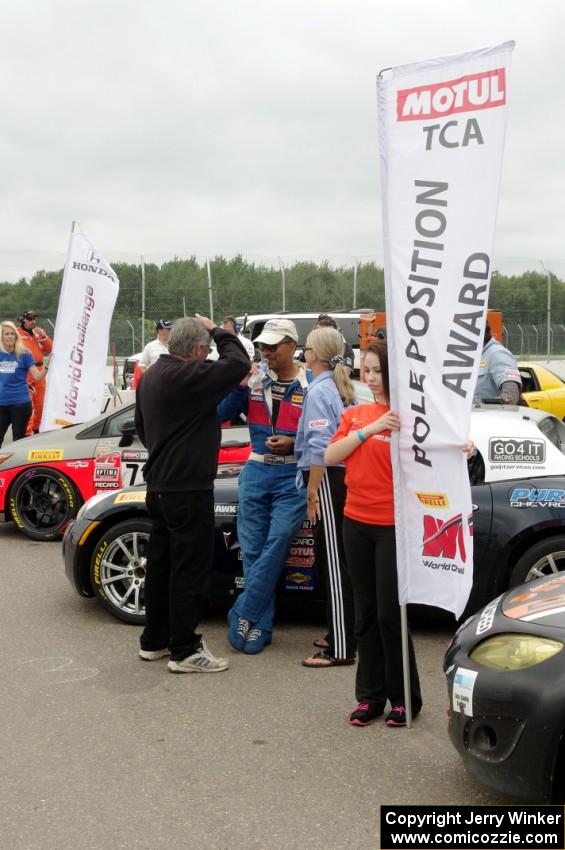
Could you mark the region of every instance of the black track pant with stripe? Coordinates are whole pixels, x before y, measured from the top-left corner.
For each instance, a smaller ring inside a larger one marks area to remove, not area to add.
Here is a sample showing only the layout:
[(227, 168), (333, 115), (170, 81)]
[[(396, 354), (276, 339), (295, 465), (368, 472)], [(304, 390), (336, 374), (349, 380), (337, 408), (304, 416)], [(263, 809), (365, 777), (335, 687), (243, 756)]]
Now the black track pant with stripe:
[[(345, 469), (341, 467), (328, 467), (322, 479), (318, 493), (320, 502), (321, 520), (316, 524), (314, 532), (315, 546), (315, 563), (318, 579), (325, 590), (328, 630), (329, 654), (338, 659), (355, 657), (354, 617), (354, 608), (352, 587), (347, 570), (342, 531), (343, 515), (346, 494), (345, 479)], [(307, 483), (309, 473), (305, 473), (304, 477)]]

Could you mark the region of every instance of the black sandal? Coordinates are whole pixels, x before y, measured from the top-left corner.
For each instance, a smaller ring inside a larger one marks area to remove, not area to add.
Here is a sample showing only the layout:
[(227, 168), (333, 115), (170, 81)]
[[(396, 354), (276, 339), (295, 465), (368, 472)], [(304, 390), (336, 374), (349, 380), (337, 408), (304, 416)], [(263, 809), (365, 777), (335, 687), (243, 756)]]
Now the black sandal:
[[(325, 650), (321, 650), (310, 657), (303, 660), (301, 665), (311, 669), (324, 669), (335, 666), (345, 666), (355, 664), (355, 658), (336, 659)], [(316, 663), (315, 659), (326, 662), (327, 663)]]

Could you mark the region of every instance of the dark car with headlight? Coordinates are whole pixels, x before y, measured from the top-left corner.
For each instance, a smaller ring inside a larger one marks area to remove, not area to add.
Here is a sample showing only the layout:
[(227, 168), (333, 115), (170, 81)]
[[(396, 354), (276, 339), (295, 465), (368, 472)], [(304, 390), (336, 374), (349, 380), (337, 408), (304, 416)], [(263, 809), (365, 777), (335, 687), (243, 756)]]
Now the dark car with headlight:
[[(472, 613), (508, 587), (565, 567), (565, 425), (547, 413), (526, 408), (489, 408), (473, 409), (471, 416), (471, 436), (477, 448), (469, 467), (472, 489), (474, 532), (474, 583), (465, 615)], [(129, 622), (142, 623), (144, 618), (143, 587), (146, 545), (150, 529), (144, 488), (131, 488), (97, 496), (85, 504), (65, 535), (64, 553), (67, 575), (81, 596), (96, 596), (114, 616)], [(243, 582), (236, 521), (238, 505), (237, 480), (240, 466), (220, 462), (215, 488), (216, 518), (215, 560), (211, 596), (216, 603), (227, 603), (243, 586)], [(283, 579), (283, 595), (306, 600), (316, 598), (312, 533), (307, 523), (291, 546)], [(446, 522), (445, 545), (449, 544), (450, 525)]]
[(505, 794), (538, 803), (565, 800), (565, 574), (560, 574), (549, 578), (541, 578), (515, 588), (492, 601), (458, 630), (446, 654), (444, 663), (449, 697), (449, 734), (467, 769), (481, 782)]

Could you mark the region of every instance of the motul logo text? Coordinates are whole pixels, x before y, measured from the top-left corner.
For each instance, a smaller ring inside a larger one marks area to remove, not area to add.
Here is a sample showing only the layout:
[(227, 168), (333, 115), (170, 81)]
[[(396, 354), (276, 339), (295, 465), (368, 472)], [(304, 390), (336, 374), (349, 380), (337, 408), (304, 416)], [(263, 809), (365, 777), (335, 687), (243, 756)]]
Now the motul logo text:
[(397, 121), (409, 121), (436, 118), (458, 113), (503, 106), (506, 102), (505, 68), (500, 68), (495, 70), (467, 76), (436, 84), (397, 91)]

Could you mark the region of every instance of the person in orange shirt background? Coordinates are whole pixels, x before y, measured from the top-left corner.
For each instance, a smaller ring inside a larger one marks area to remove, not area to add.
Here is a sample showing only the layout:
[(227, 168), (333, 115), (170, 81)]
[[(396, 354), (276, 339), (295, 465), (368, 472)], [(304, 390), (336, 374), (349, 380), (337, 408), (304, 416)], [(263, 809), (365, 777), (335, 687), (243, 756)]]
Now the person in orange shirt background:
[[(39, 369), (44, 368), (44, 358), (51, 353), (53, 344), (51, 340), (42, 327), (37, 326), (37, 312), (33, 310), (26, 310), (18, 321), (18, 333), (24, 345), (33, 356), (35, 365)], [(30, 372), (28, 376), (28, 384), (30, 391), (32, 403), (32, 414), (28, 423), (26, 434), (28, 436), (39, 431), (42, 414), (46, 388), (45, 381), (37, 382)]]

